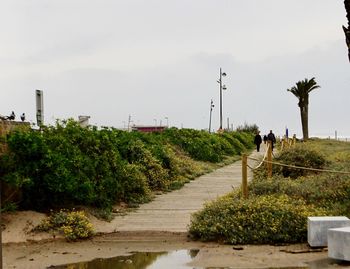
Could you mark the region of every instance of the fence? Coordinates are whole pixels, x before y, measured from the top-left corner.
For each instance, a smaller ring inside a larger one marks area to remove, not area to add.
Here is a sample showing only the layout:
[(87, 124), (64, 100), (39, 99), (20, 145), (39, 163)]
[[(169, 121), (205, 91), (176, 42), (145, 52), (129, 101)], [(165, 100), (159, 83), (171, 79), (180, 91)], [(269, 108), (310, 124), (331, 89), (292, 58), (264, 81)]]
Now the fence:
[[(307, 167), (299, 166), (272, 161), (273, 157), (272, 146), (271, 141), (268, 141), (267, 149), (264, 156), (263, 156), (262, 160), (256, 158), (248, 157), (245, 153), (242, 157), (242, 196), (244, 199), (248, 198), (248, 181), (247, 177), (248, 173), (248, 167), (253, 171), (259, 168), (264, 164), (266, 164), (268, 178), (272, 178), (272, 165), (276, 165), (293, 169), (300, 169), (310, 171), (331, 173), (346, 174), (350, 175), (350, 171), (341, 171), (325, 169), (320, 169)], [(292, 139), (286, 139), (284, 138), (281, 142), (281, 146), (280, 150), (282, 151), (292, 147), (296, 145), (296, 139), (294, 135)], [(257, 166), (253, 167), (248, 165), (248, 159), (260, 162)]]

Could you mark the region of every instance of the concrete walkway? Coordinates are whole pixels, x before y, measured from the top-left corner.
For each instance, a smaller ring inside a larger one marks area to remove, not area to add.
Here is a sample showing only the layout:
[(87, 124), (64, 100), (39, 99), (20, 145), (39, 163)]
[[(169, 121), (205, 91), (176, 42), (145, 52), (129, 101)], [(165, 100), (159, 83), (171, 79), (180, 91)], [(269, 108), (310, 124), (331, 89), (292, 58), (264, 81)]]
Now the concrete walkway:
[[(228, 193), (234, 188), (240, 187), (242, 178), (241, 173), (241, 160), (232, 164), (216, 170), (208, 174), (202, 176), (186, 184), (182, 189), (165, 194), (157, 196), (152, 202), (142, 205), (134, 212), (129, 213), (125, 216), (117, 216), (111, 223), (105, 224), (100, 232), (116, 231), (131, 232), (151, 231), (164, 232), (186, 232), (190, 221), (191, 214), (201, 209), (206, 202), (214, 200), (218, 197)], [(265, 148), (263, 144), (259, 154), (255, 150), (250, 156), (254, 157), (263, 156)], [(253, 176), (249, 168), (248, 169), (248, 180)], [(248, 161), (250, 166), (254, 166), (254, 161)]]

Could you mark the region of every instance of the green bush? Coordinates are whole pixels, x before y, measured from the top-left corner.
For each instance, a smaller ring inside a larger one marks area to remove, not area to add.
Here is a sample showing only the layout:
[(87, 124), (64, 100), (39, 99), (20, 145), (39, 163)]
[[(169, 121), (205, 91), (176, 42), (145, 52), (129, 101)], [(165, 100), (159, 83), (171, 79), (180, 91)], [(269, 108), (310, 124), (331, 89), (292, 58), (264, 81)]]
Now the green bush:
[(219, 199), (205, 206), (203, 210), (193, 215), (189, 231), (192, 237), (196, 239), (215, 241), (219, 241), (232, 244), (254, 244), (277, 243), (288, 243), (305, 242), (307, 235), (307, 216), (325, 215), (325, 211), (306, 204), (303, 200), (293, 199), (285, 195), (269, 195), (255, 196), (246, 200), (240, 199), (236, 199), (231, 195)]
[[(220, 134), (210, 134), (204, 131), (171, 128), (163, 133), (152, 133), (126, 132), (110, 128), (99, 129), (95, 127), (81, 128), (78, 123), (72, 120), (58, 121), (55, 126), (43, 127), (41, 131), (18, 130), (8, 135), (7, 140), (9, 151), (0, 157), (0, 173), (1, 179), (11, 185), (22, 189), (23, 199), (19, 208), (26, 209), (44, 210), (51, 208), (71, 207), (75, 205), (83, 205), (109, 209), (117, 202), (125, 202), (132, 204), (149, 201), (152, 197), (151, 192), (155, 190), (165, 191), (179, 188), (191, 179), (209, 170), (210, 165), (198, 162), (198, 160), (215, 163), (225, 160), (229, 156), (242, 152), (246, 147), (230, 133)], [(247, 135), (242, 133), (241, 139)]]
[[(311, 168), (322, 169), (327, 163), (326, 159), (320, 152), (313, 149), (304, 144), (300, 144), (302, 145), (297, 145), (293, 147), (283, 151), (275, 158), (275, 161), (278, 162), (290, 165)], [(307, 170), (301, 169), (292, 168), (280, 166), (275, 166), (274, 173), (282, 173), (284, 177), (299, 178), (297, 177), (305, 176), (309, 174), (315, 174), (315, 172)]]
[(167, 180), (168, 176), (167, 170), (163, 168), (159, 160), (156, 159), (140, 140), (134, 140), (129, 143), (128, 148), (128, 162), (133, 164), (137, 164), (146, 177), (147, 178), (149, 187), (153, 190), (160, 190), (165, 189), (168, 184)]
[(189, 129), (180, 129), (172, 128), (165, 131), (163, 135), (169, 142), (180, 147), (192, 157), (197, 160), (213, 162), (221, 162), (228, 155), (240, 154), (243, 150), (252, 148), (253, 144), (253, 139), (252, 135), (247, 133), (229, 132), (223, 134), (217, 133), (219, 134), (214, 133), (210, 134), (205, 131), (200, 131)]
[(83, 211), (72, 211), (60, 210), (60, 211), (52, 214), (47, 218), (42, 221), (38, 226), (33, 229), (36, 231), (42, 231), (55, 233), (56, 232), (64, 234), (65, 238), (69, 241), (75, 241), (79, 239), (86, 239), (92, 236), (94, 232), (93, 231), (93, 227)]
[[(284, 194), (294, 199), (303, 199), (308, 204), (318, 205), (318, 207), (327, 209), (331, 215), (335, 215), (339, 214), (344, 215), (350, 215), (350, 211), (346, 211), (347, 205), (349, 201), (350, 193), (350, 177), (337, 174), (323, 174), (321, 175), (317, 175), (306, 177), (301, 177), (297, 179), (289, 179), (279, 175), (274, 176), (271, 180), (254, 180), (249, 185), (249, 189), (250, 195), (261, 195)], [(341, 206), (342, 203), (346, 206)]]
[(252, 133), (240, 132), (233, 132), (231, 133), (233, 137), (240, 141), (245, 148), (252, 148), (254, 145), (254, 137)]

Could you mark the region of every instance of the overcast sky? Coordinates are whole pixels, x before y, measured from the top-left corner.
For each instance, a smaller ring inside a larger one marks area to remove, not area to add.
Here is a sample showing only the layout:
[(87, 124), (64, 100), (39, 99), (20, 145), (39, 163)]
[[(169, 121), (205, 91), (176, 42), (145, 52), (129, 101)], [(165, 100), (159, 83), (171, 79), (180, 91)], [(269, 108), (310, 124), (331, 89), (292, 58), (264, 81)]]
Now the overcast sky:
[(44, 93), (45, 122), (51, 124), (57, 119), (76, 118), (80, 115), (90, 115), (92, 124), (117, 127), (122, 127), (127, 123), (129, 114), (134, 124), (143, 125), (166, 124), (167, 120), (171, 126), (201, 129), (209, 128), (210, 99), (214, 101), (212, 125), (216, 130), (219, 126), (219, 67), (228, 75), (222, 80), (227, 87), (223, 94), (223, 113), (225, 127), (229, 118), (234, 127), (245, 123), (258, 124), (263, 134), (272, 128), (276, 134), (282, 134), (287, 125), (291, 133), (301, 134), (301, 125), (297, 98), (286, 90), (300, 80), (315, 77), (321, 88), (310, 93), (309, 126), (311, 135), (333, 135), (336, 129), (340, 135), (350, 136), (350, 69), (342, 26), (347, 24), (343, 0), (172, 0), (11, 0), (5, 0), (1, 2), (0, 17), (0, 115), (8, 115), (13, 109), (18, 116), (24, 111), (29, 121), (35, 122), (35, 89), (41, 89)]

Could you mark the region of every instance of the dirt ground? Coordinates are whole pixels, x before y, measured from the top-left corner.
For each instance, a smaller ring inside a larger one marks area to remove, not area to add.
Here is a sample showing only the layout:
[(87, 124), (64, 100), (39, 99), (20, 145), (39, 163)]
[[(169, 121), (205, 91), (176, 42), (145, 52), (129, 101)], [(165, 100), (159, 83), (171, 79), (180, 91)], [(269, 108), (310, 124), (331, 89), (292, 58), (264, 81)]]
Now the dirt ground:
[(34, 269), (46, 268), (52, 265), (59, 265), (84, 261), (89, 261), (95, 258), (107, 258), (129, 254), (133, 252), (156, 252), (189, 249), (196, 249), (200, 251), (190, 264), (190, 268), (250, 268), (293, 267), (322, 268), (350, 268), (350, 263), (333, 264), (336, 262), (327, 258), (327, 250), (310, 250), (306, 244), (279, 246), (271, 246), (267, 245), (261, 246), (252, 245), (238, 246), (223, 245), (212, 243), (195, 242), (188, 239), (186, 233), (154, 232), (121, 232), (99, 235), (90, 240), (72, 243), (68, 243), (63, 239), (47, 234), (33, 234), (29, 230), (41, 221), (44, 215), (36, 212), (29, 211), (3, 215), (3, 221), (6, 227), (3, 233), (3, 258), (4, 268), (29, 269)]

